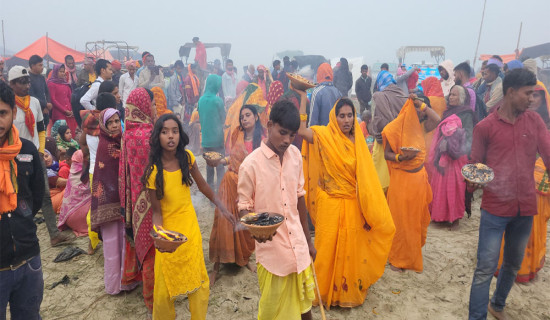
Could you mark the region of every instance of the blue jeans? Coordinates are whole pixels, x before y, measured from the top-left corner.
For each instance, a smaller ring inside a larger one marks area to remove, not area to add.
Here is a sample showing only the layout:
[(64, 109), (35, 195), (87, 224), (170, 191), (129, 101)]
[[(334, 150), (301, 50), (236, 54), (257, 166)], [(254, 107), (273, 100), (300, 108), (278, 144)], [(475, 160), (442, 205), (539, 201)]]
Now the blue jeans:
[(470, 294), (469, 313), (469, 320), (486, 319), (489, 300), (489, 293), (491, 281), (498, 266), (502, 238), (504, 233), (505, 243), (503, 257), (503, 262), (497, 280), (496, 289), (491, 300), (491, 305), (495, 311), (502, 311), (505, 306), (506, 299), (514, 283), (517, 273), (520, 269), (524, 254), (531, 232), (533, 217), (529, 216), (501, 217), (493, 215), (482, 209), (480, 222), (477, 258), (477, 266), (474, 275)]
[(40, 255), (37, 255), (25, 264), (15, 270), (0, 271), (0, 320), (6, 320), (6, 312), (8, 301), (10, 305), (11, 320), (40, 320), (41, 318), (39, 313), (42, 300), (44, 287), (43, 275)]

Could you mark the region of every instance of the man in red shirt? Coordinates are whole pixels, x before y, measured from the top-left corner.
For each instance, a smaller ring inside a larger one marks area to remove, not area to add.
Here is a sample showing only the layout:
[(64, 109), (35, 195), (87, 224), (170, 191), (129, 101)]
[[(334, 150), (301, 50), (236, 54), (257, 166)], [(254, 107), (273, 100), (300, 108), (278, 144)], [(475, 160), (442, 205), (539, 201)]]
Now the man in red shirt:
[[(471, 163), (484, 163), (494, 170), (495, 179), (484, 187), (482, 202), (476, 268), (471, 289), (469, 309), (469, 319), (487, 319), (487, 310), (498, 319), (506, 319), (503, 311), (507, 297), (522, 263), (525, 249), (531, 232), (533, 217), (537, 212), (535, 185), (533, 174), (538, 152), (545, 164), (550, 166), (550, 136), (542, 119), (536, 112), (527, 110), (532, 101), (536, 77), (532, 72), (524, 69), (517, 69), (507, 74), (503, 82), (504, 99), (501, 106), (482, 121), (474, 128), (471, 155)], [(496, 289), (489, 304), (489, 293), (491, 281), (499, 260), (501, 243), (504, 234), (505, 243), (502, 268), (499, 273)], [(470, 190), (480, 186), (468, 185)]]

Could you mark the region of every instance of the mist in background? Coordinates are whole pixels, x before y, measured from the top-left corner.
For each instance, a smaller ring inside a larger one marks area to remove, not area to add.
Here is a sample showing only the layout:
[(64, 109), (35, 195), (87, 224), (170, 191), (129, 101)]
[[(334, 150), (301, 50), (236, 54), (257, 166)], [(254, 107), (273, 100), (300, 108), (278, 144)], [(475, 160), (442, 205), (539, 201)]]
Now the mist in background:
[[(356, 1), (295, 0), (265, 1), (240, 0), (234, 1), (110, 1), (28, 0), (16, 1), (0, 0), (0, 19), (4, 20), (6, 48), (14, 54), (47, 33), (49, 37), (79, 51), (84, 51), (86, 41), (111, 40), (122, 41), (153, 53), (158, 64), (166, 65), (179, 59), (178, 48), (197, 35), (203, 43), (232, 43), (231, 57), (241, 74), (244, 64), (263, 64), (269, 67), (277, 52), (288, 50), (301, 50), (306, 54), (319, 54), (329, 59), (337, 57), (362, 57), (368, 65), (378, 62), (397, 62), (396, 51), (401, 46), (422, 45), (445, 46), (447, 58), (456, 63), (466, 60), (473, 62), (483, 7), (483, 0), (466, 0), (462, 1), (430, 0), (404, 1), (393, 0), (377, 1), (372, 0)], [(550, 1), (544, 0), (488, 0), (483, 30), (478, 54), (511, 54), (516, 48), (520, 22), (524, 24), (519, 49), (550, 41)], [(425, 61), (436, 62), (427, 52), (407, 55), (406, 63)], [(207, 49), (208, 61), (222, 58), (218, 49)], [(190, 61), (195, 53), (192, 49)]]

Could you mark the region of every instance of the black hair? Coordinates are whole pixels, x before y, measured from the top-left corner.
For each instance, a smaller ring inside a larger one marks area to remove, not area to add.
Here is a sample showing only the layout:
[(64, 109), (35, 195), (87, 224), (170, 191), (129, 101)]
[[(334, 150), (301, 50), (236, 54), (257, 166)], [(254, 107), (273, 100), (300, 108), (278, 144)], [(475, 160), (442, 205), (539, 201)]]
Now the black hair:
[(225, 62), (226, 66), (227, 64), (228, 63), (234, 64), (234, 63), (232, 59), (227, 59)]
[(368, 71), (368, 66), (365, 64), (361, 66), (361, 71), (365, 70)]
[(521, 68), (515, 69), (510, 71), (504, 78), (503, 83), (503, 94), (506, 95), (509, 88), (512, 88), (516, 90), (526, 86), (535, 86), (537, 83), (537, 79), (534, 73), (526, 69)]
[[(420, 93), (417, 97), (423, 101), (428, 107), (432, 108), (430, 100), (427, 96), (421, 94)], [(467, 94), (467, 89), (466, 92)], [(468, 100), (469, 102), (469, 99)]]
[(347, 71), (349, 71), (349, 64), (347, 59), (342, 57), (341, 59), (340, 57), (340, 69)]
[(67, 62), (67, 60), (71, 60), (71, 58), (74, 62), (74, 57), (71, 55), (66, 55), (64, 59), (65, 62)]
[(297, 132), (300, 126), (300, 116), (298, 110), (293, 103), (287, 100), (282, 100), (276, 102), (273, 106), (270, 114), (269, 119), (273, 124), (279, 124), (280, 126), (293, 132)]
[(486, 71), (489, 71), (497, 75), (498, 76), (500, 72), (500, 68), (495, 64), (488, 64), (486, 67)]
[(191, 69), (196, 70), (198, 69), (199, 65), (198, 63), (194, 63), (191, 65)]
[(244, 109), (247, 109), (251, 111), (256, 119), (253, 136), (253, 149), (254, 149), (258, 148), (261, 144), (262, 138), (264, 131), (263, 127), (261, 123), (260, 117), (257, 110), (255, 106), (251, 105), (243, 105), (240, 110), (239, 115), (239, 126), (241, 131), (244, 131), (244, 128), (243, 128), (240, 120), (241, 114)]
[(387, 63), (383, 63), (380, 68), (381, 70), (385, 69), (387, 70), (389, 69), (389, 65)]
[(154, 93), (150, 90), (149, 89), (145, 89), (147, 92), (149, 96), (151, 101), (153, 101), (154, 97)]
[(74, 154), (77, 150), (77, 149), (73, 147), (69, 147), (66, 152), (65, 155), (68, 159), (71, 159)]
[(32, 55), (29, 59), (28, 64), (29, 62), (29, 67), (31, 67), (39, 63), (43, 62), (43, 58), (38, 55)]
[(497, 59), (501, 62), (503, 62), (503, 59), (498, 55), (493, 55), (492, 58)]
[(99, 87), (98, 94), (105, 92), (112, 93), (118, 85), (114, 82), (110, 80), (106, 80), (101, 83)]
[(280, 60), (274, 60), (272, 65), (274, 66), (272, 67), (280, 66), (281, 62)]
[(482, 63), (482, 67), (483, 67), (487, 66), (488, 62), (488, 60), (484, 60)]
[(107, 68), (109, 64), (111, 64), (108, 60), (104, 59), (99, 59), (95, 64), (94, 70), (97, 76), (100, 76), (101, 74), (101, 70)]
[(58, 133), (62, 140), (66, 140), (64, 138), (64, 136), (66, 132), (69, 128), (67, 125), (62, 125), (57, 129)]
[(173, 113), (162, 115), (155, 123), (151, 135), (149, 143), (150, 147), (149, 158), (149, 162), (145, 170), (141, 180), (143, 186), (146, 188), (149, 178), (155, 166), (156, 166), (157, 172), (155, 179), (155, 188), (156, 198), (159, 200), (163, 199), (164, 195), (164, 188), (163, 167), (162, 158), (163, 150), (160, 143), (160, 136), (165, 122), (169, 120), (174, 120), (178, 127), (180, 136), (176, 151), (176, 157), (178, 160), (182, 174), (182, 185), (192, 186), (193, 182), (190, 174), (191, 158), (185, 148), (189, 142), (189, 138), (184, 131), (181, 123)]
[(356, 111), (353, 103), (350, 99), (346, 98), (342, 98), (338, 100), (335, 106), (335, 113), (337, 117), (341, 108), (346, 105), (351, 107), (353, 114), (354, 119), (356, 116)]
[(290, 58), (287, 56), (286, 55), (283, 59), (283, 62), (287, 62), (286, 61), (290, 62)]
[(15, 95), (12, 88), (5, 82), (4, 81), (0, 81), (0, 100), (10, 106), (12, 110), (12, 112), (15, 107)]
[(470, 65), (467, 62), (463, 62), (459, 64), (454, 68), (454, 71), (461, 71), (463, 72), (469, 77), (471, 73), (471, 69)]
[(96, 106), (97, 110), (101, 111), (106, 109), (109, 108), (115, 108), (116, 110), (116, 105), (117, 105), (115, 96), (112, 93), (108, 92), (103, 92), (98, 94), (98, 96), (96, 100)]
[(179, 67), (184, 68), (184, 64), (181, 60), (177, 60), (174, 64), (174, 68), (175, 67), (181, 66)]
[(150, 52), (146, 51), (145, 50), (142, 54), (142, 60), (146, 55), (150, 55)]

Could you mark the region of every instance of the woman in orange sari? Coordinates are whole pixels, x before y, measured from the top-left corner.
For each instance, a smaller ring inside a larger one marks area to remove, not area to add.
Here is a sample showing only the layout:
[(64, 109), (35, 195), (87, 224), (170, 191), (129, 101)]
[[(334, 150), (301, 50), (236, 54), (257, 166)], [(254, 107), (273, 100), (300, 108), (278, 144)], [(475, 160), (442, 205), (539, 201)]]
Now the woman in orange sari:
[[(238, 198), (237, 189), (239, 167), (247, 155), (260, 146), (264, 133), (259, 114), (255, 106), (251, 105), (244, 105), (240, 111), (240, 124), (231, 134), (232, 146), (229, 156), (221, 160), (222, 164), (229, 167), (223, 177), (219, 189), (219, 197), (224, 206), (234, 215), (237, 221), (240, 217), (237, 202)], [(210, 261), (214, 263), (213, 269), (209, 275), (211, 287), (215, 283), (221, 263), (234, 263), (240, 266), (246, 266), (250, 271), (256, 272), (256, 265), (249, 260), (255, 248), (255, 241), (247, 230), (237, 232), (229, 220), (221, 216), (218, 209), (216, 209), (209, 244), (209, 253)], [(217, 167), (218, 163), (214, 162), (209, 164)]]
[[(536, 191), (538, 213), (533, 219), (533, 224), (530, 237), (525, 252), (524, 258), (521, 267), (516, 276), (516, 281), (523, 283), (528, 282), (534, 279), (538, 271), (544, 267), (546, 250), (547, 228), (547, 223), (550, 218), (550, 182), (548, 170), (544, 165), (541, 157), (536, 160), (534, 175)], [(539, 81), (538, 82), (533, 95), (534, 99), (530, 109), (540, 114), (548, 128), (550, 125), (550, 96), (543, 83)], [(502, 243), (499, 264), (499, 270), (502, 263), (503, 251), (504, 243)]]
[(154, 95), (154, 99), (157, 112), (157, 117), (159, 117), (163, 115), (164, 114), (172, 113), (172, 111), (168, 109), (167, 108), (167, 100), (163, 90), (159, 87), (154, 87), (150, 90), (152, 91)]
[[(435, 111), (428, 107), (414, 95), (411, 95), (412, 99), (408, 99), (396, 119), (389, 123), (382, 132), (383, 144), (390, 173), (390, 182), (387, 194), (387, 200), (396, 227), (396, 231), (389, 257), (390, 266), (392, 270), (401, 272), (405, 269), (410, 269), (419, 272), (423, 272), (422, 248), (426, 242), (427, 230), (430, 220), (429, 205), (432, 200), (432, 193), (424, 163), (426, 155), (426, 150), (424, 138), (424, 134), (435, 129), (440, 122), (440, 118)], [(405, 154), (401, 151), (401, 147), (412, 147), (420, 150), (416, 155)]]
[(301, 122), (298, 134), (304, 138), (302, 150), (308, 209), (316, 230), (315, 245), (317, 252), (314, 264), (316, 270), (320, 297), (326, 306), (354, 307), (362, 304), (366, 297), (369, 286), (375, 283), (383, 274), (395, 231), (395, 227), (366, 142), (361, 133), (352, 102), (345, 98), (338, 100), (329, 115), (329, 124), (325, 126), (313, 126), (307, 129), (306, 92), (296, 90), (300, 95), (300, 112)]

